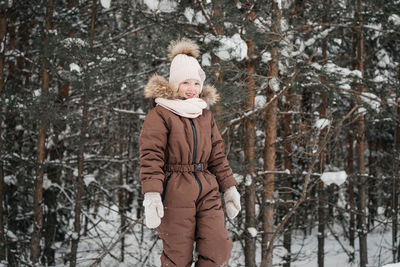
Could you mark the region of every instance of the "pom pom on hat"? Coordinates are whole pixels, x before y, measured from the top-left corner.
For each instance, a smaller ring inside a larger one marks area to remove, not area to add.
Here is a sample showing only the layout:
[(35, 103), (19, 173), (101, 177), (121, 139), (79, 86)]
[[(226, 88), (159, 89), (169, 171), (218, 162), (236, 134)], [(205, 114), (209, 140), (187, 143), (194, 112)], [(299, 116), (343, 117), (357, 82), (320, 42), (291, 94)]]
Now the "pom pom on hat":
[(176, 41), (172, 41), (168, 47), (168, 57), (170, 61), (173, 61), (176, 55), (180, 54), (184, 54), (191, 57), (198, 58), (200, 54), (199, 46), (193, 41), (189, 39), (185, 38)]
[(195, 79), (200, 81), (201, 86), (201, 91), (206, 76), (196, 58), (199, 57), (200, 53), (199, 48), (197, 44), (191, 40), (185, 38), (178, 41), (174, 41), (169, 45), (168, 50), (168, 56), (171, 61), (170, 71), (169, 82), (173, 89), (178, 91), (179, 84), (188, 79)]

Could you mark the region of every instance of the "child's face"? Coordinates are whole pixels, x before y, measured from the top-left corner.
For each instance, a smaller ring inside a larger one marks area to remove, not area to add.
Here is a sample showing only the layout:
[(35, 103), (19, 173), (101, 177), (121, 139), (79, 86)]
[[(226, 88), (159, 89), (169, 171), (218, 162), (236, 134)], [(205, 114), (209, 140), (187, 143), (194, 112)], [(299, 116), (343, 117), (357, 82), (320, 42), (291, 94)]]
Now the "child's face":
[(199, 95), (201, 87), (200, 81), (199, 81), (195, 79), (188, 79), (180, 83), (178, 90), (178, 95), (181, 97), (186, 99), (191, 98), (195, 98), (199, 97)]

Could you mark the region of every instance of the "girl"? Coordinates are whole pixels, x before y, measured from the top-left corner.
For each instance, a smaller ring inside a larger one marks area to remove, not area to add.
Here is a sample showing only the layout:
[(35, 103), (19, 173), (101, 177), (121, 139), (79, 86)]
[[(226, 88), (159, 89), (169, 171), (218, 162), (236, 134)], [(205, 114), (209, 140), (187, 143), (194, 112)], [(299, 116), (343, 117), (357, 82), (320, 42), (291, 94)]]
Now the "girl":
[(171, 43), (168, 49), (171, 62), (169, 80), (157, 75), (151, 77), (144, 89), (145, 97), (154, 99), (156, 105), (146, 116), (140, 137), (140, 177), (144, 196), (145, 222), (148, 228), (157, 228), (158, 234), (163, 241), (162, 266), (192, 266), (194, 241), (198, 255), (196, 266), (227, 266), (232, 248), (232, 242), (225, 227), (224, 215), (221, 206), (220, 192), (224, 193), (226, 211), (229, 218), (236, 217), (241, 208), (240, 195), (236, 188), (236, 182), (222, 149), (222, 140), (211, 112), (206, 107), (215, 103), (219, 97), (214, 86), (203, 86), (205, 73), (196, 59), (199, 55), (199, 47), (191, 40), (184, 39)]

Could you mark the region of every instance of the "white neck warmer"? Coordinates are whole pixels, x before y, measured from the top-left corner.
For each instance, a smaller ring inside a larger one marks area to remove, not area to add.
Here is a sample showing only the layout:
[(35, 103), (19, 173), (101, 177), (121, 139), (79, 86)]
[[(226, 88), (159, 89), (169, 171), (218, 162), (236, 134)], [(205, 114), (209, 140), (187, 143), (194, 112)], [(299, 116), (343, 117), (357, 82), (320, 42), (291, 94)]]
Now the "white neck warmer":
[(203, 100), (199, 98), (192, 98), (183, 100), (179, 99), (169, 100), (170, 99), (160, 98), (156, 98), (155, 101), (158, 105), (162, 106), (167, 109), (180, 116), (188, 118), (195, 118), (201, 115), (202, 115), (202, 110), (206, 108), (207, 107), (207, 103)]

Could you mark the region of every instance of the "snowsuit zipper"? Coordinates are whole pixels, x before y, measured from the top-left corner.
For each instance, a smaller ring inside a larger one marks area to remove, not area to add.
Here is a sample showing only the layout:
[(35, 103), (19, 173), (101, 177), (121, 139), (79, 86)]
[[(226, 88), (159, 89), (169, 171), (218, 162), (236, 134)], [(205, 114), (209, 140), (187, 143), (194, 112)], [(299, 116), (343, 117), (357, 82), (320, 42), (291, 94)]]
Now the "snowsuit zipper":
[(172, 171), (167, 177), (164, 182), (163, 189), (162, 198), (162, 202), (164, 201), (166, 192), (167, 185), (171, 176), (172, 176)]
[[(195, 165), (196, 163), (197, 145), (197, 138), (196, 129), (192, 119), (191, 118), (189, 119), (190, 121), (193, 133), (194, 143), (194, 148), (193, 153), (192, 164)], [(199, 178), (198, 177), (195, 171), (193, 171), (193, 174), (199, 186), (199, 193), (197, 199), (199, 198), (202, 191), (202, 185)]]

